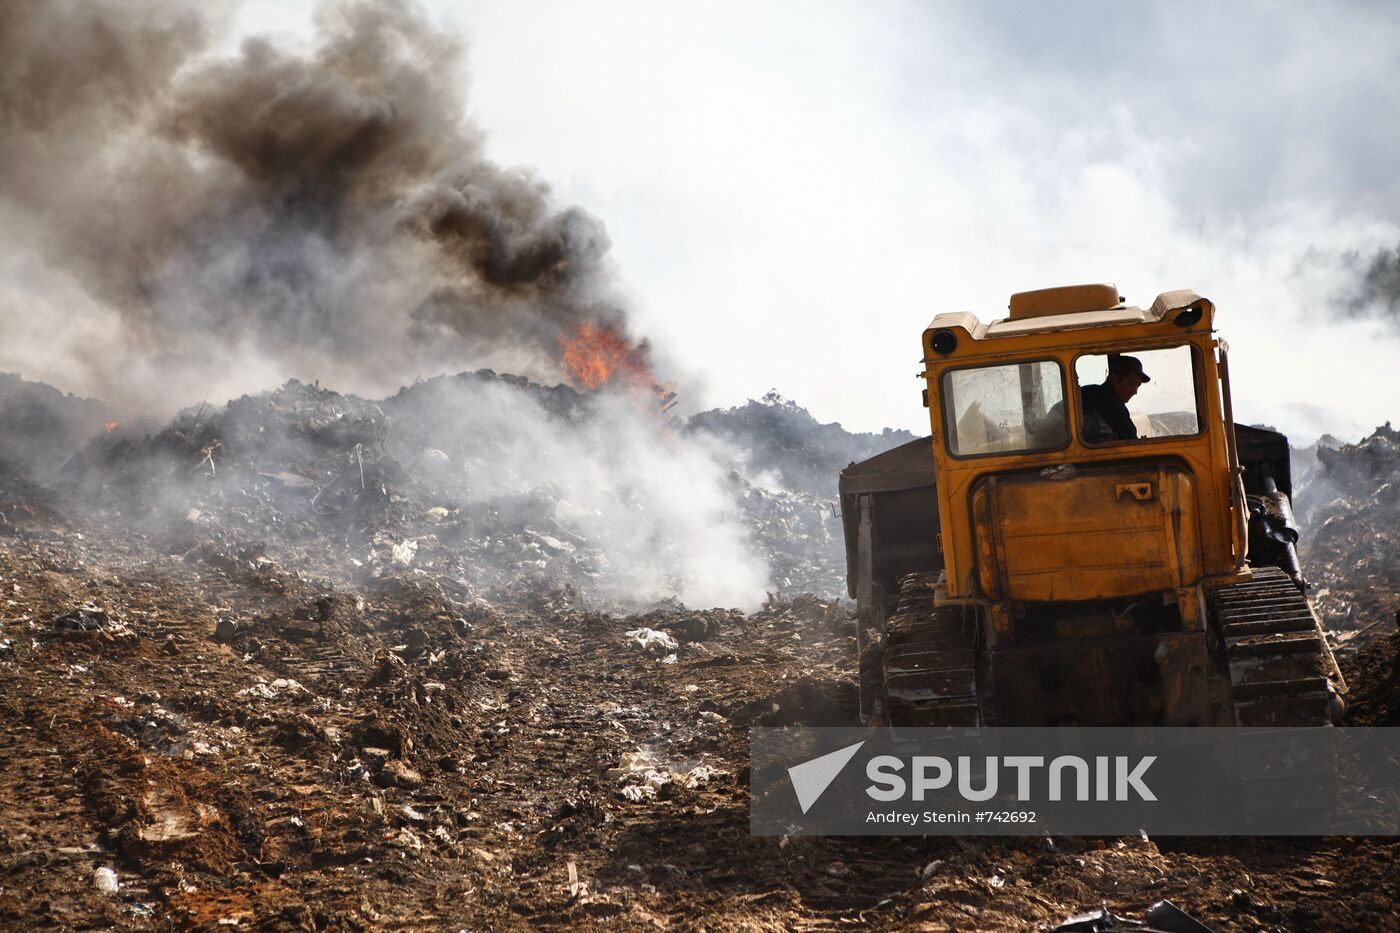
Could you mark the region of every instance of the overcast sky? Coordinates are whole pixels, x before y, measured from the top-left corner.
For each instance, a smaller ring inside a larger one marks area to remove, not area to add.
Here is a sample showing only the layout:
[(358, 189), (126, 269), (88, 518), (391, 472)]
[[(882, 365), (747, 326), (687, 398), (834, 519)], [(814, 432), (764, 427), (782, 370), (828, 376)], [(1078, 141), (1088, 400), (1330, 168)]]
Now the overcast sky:
[[(864, 3), (470, 2), (434, 1), (433, 15), (468, 39), (467, 108), (497, 163), (534, 167), (563, 204), (578, 204), (604, 221), (637, 331), (678, 364), (679, 390), (692, 406), (734, 405), (772, 388), (851, 429), (927, 428), (917, 380), (920, 333), (936, 312), (971, 309), (985, 320), (1002, 316), (1010, 292), (1061, 284), (1112, 280), (1131, 303), (1146, 306), (1158, 292), (1190, 287), (1218, 302), (1218, 326), (1230, 341), (1238, 418), (1275, 424), (1305, 443), (1325, 430), (1353, 438), (1400, 413), (1400, 329), (1394, 316), (1346, 309), (1369, 258), (1400, 243), (1400, 3)], [(303, 0), (253, 0), (238, 14), (238, 33), (274, 30), (291, 42), (308, 33), (312, 4)]]
[(1311, 436), (1327, 429), (1352, 435), (1400, 414), (1400, 332), (1376, 319), (1345, 320), (1342, 311), (1360, 258), (1400, 241), (1400, 3), (1028, 3), (527, 3), (508, 1), (439, 6), (470, 40), (470, 106), (499, 161), (535, 165), (564, 199), (578, 202), (605, 220), (642, 329), (700, 371), (706, 402), (735, 403), (773, 387), (849, 428), (919, 427), (919, 336), (933, 314), (954, 309), (1000, 317), (1011, 291), (1088, 281), (1115, 281), (1131, 302), (1146, 305), (1159, 292), (1188, 286), (1217, 300), (1219, 327), (1230, 341), (1239, 415)]

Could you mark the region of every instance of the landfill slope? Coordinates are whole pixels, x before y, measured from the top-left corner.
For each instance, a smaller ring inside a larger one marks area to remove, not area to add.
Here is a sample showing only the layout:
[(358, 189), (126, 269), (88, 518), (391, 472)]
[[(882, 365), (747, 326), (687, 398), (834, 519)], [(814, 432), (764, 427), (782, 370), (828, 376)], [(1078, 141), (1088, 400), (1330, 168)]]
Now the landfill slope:
[(1387, 423), (1353, 445), (1326, 439), (1307, 452), (1304, 462), (1309, 468), (1296, 496), (1301, 533), (1300, 552), (1311, 587), (1310, 595), (1322, 618), (1340, 660), (1349, 671), (1350, 721), (1356, 725), (1389, 726), (1400, 724), (1400, 667), (1396, 661), (1400, 640), (1400, 434)]
[[(748, 835), (747, 728), (757, 725), (844, 725), (857, 717), (852, 610), (831, 585), (803, 595), (792, 580), (752, 612), (663, 601), (631, 607), (605, 597), (605, 549), (585, 534), (564, 485), (520, 486), (490, 437), (450, 441), (442, 385), (424, 383), (378, 403), (292, 382), (214, 410), (196, 405), (154, 433), (102, 432), (47, 486), (13, 465), (0, 466), (0, 774), (0, 927), (149, 929), (521, 929), (547, 927), (774, 929), (862, 925), (880, 929), (1043, 929), (1101, 903), (1133, 916), (1165, 896), (1216, 929), (1377, 930), (1400, 925), (1396, 843), (1387, 839), (781, 839)], [(735, 510), (764, 561), (822, 566), (827, 518), (791, 517), (821, 496), (775, 485), (747, 507), (741, 501), (769, 479), (735, 468)], [(1342, 658), (1354, 686), (1395, 683), (1394, 638), (1377, 628)], [(590, 418), (590, 399), (482, 373), (451, 378), (526, 393), (560, 425)], [(1395, 585), (1385, 575), (1348, 582), (1365, 542), (1317, 571), (1333, 592)], [(1367, 686), (1356, 716), (1395, 723), (1396, 691)]]
[(1297, 491), (1297, 516), (1301, 524), (1300, 552), (1314, 590), (1314, 599), (1332, 627), (1345, 632), (1378, 623), (1393, 622), (1400, 605), (1400, 519), (1400, 433), (1386, 424), (1356, 444), (1321, 445), (1312, 450), (1317, 462)]

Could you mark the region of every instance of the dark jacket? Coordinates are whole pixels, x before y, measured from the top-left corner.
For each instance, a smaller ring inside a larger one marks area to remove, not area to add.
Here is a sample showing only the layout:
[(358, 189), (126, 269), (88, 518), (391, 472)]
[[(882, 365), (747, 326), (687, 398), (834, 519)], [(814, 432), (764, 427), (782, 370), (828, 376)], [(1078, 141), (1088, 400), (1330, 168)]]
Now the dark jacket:
[(1127, 407), (1108, 384), (1104, 384), (1084, 386), (1080, 391), (1083, 405), (1086, 439), (1091, 442), (1116, 439), (1108, 437), (1096, 437), (1091, 425), (1091, 416), (1096, 415), (1102, 419), (1118, 440), (1137, 439), (1138, 434)]

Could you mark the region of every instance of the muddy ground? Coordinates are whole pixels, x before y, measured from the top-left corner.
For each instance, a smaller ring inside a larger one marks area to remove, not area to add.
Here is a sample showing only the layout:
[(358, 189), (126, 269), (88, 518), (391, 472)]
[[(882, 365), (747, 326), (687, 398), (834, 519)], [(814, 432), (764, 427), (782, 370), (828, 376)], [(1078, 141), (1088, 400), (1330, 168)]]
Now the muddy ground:
[[(1042, 929), (1101, 902), (1132, 915), (1164, 896), (1220, 930), (1371, 930), (1400, 928), (1400, 849), (1392, 839), (1169, 839), (881, 840), (756, 838), (747, 834), (746, 728), (759, 723), (844, 723), (855, 716), (850, 612), (812, 597), (771, 603), (760, 613), (662, 611), (633, 618), (586, 611), (571, 591), (536, 580), (477, 597), (425, 572), (336, 579), (250, 551), (204, 545), (181, 553), (129, 529), (72, 514), (37, 490), (14, 482), (0, 490), (0, 672), (5, 679), (0, 727), (0, 925), (13, 929), (509, 929), (573, 925), (628, 928), (801, 929), (821, 928)], [(1362, 694), (1356, 714), (1367, 722), (1394, 722), (1395, 644), (1388, 636), (1346, 656)], [(661, 631), (679, 643), (642, 648), (637, 629)], [(97, 880), (110, 867), (119, 887), (104, 894)]]

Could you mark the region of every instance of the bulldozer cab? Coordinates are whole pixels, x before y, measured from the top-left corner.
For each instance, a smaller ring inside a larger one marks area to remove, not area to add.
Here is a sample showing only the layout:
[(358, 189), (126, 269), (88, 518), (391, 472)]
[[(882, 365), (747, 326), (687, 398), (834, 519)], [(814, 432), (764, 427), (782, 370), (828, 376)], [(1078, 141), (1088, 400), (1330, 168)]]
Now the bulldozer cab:
[(1225, 345), (1212, 333), (1213, 305), (1193, 292), (1167, 293), (1146, 310), (1122, 305), (1112, 285), (1049, 290), (1013, 296), (1009, 318), (986, 325), (970, 314), (940, 315), (924, 333), (925, 369), (930, 407), (942, 555), (948, 596), (991, 600), (1046, 601), (1112, 598), (1198, 586), (1205, 578), (1234, 579), (1244, 569), (1245, 506), (1229, 415)]

